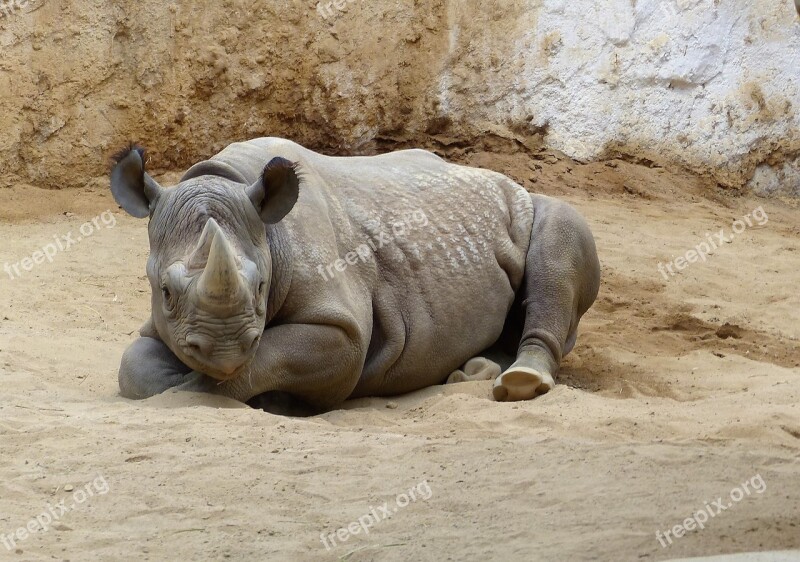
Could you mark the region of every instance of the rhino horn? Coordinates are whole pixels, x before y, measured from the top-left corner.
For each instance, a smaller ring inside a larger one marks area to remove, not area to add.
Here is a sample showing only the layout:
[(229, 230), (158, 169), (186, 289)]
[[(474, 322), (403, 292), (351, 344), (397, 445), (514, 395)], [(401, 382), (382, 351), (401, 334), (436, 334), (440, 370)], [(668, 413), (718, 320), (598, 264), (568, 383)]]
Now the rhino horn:
[(198, 281), (197, 292), (201, 299), (216, 302), (230, 302), (240, 296), (243, 286), (238, 271), (237, 262), (234, 250), (216, 221), (212, 217), (207, 222), (201, 237), (202, 241), (210, 242), (206, 264)]

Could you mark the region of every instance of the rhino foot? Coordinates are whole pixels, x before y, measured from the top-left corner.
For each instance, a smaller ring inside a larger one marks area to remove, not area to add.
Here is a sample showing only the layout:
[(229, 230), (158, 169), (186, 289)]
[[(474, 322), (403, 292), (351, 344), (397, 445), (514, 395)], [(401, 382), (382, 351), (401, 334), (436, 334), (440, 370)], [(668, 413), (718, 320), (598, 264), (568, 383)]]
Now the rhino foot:
[(474, 381), (483, 381), (495, 379), (501, 373), (501, 367), (495, 362), (483, 357), (476, 357), (469, 360), (462, 368), (455, 371), (448, 377), (446, 384)]
[(495, 380), (492, 392), (495, 400), (506, 402), (528, 400), (550, 391), (555, 385), (552, 375), (540, 373), (536, 370), (524, 367), (512, 368), (502, 374)]
[(542, 359), (541, 355), (534, 352), (524, 352), (519, 355), (516, 362), (496, 379), (493, 386), (492, 393), (495, 400), (505, 402), (529, 400), (546, 393), (554, 388), (555, 382), (550, 369), (547, 368), (547, 361)]

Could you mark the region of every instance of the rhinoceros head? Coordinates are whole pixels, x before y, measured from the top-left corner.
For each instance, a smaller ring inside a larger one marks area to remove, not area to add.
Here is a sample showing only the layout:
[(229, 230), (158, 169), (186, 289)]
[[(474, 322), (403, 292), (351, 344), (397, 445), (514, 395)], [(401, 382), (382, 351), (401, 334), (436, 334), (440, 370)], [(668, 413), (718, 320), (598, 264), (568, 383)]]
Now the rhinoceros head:
[(282, 158), (271, 159), (256, 183), (247, 186), (244, 177), (234, 169), (221, 164), (214, 174), (190, 171), (177, 186), (164, 190), (145, 171), (143, 149), (133, 146), (115, 157), (115, 165), (111, 175), (111, 190), (119, 205), (135, 218), (150, 217), (149, 226), (150, 255), (147, 262), (147, 274), (152, 288), (152, 318), (159, 336), (182, 361), (191, 368), (221, 380), (233, 379), (245, 370), (255, 354), (265, 326), (267, 301), (271, 279), (272, 263), (264, 224), (277, 223), (291, 210), (298, 198), (299, 182), (294, 164)]

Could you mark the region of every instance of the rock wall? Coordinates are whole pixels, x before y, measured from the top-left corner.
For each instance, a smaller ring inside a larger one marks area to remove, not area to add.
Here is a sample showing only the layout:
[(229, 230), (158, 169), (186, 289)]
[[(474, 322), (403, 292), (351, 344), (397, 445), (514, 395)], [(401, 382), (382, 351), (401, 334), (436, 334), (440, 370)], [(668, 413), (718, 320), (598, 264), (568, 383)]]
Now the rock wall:
[(366, 153), (397, 144), (437, 145), (501, 137), (527, 149), (545, 144), (581, 161), (617, 156), (681, 165), (733, 188), (748, 186), (762, 193), (800, 193), (800, 21), (791, 0), (600, 0), (593, 2), (494, 0), (315, 0), (190, 2), (185, 0), (0, 0), (0, 182), (26, 181), (47, 187), (79, 186), (103, 173), (108, 154), (130, 138), (149, 147), (153, 169), (181, 168), (235, 140), (262, 135), (286, 136), (312, 147), (339, 153)]

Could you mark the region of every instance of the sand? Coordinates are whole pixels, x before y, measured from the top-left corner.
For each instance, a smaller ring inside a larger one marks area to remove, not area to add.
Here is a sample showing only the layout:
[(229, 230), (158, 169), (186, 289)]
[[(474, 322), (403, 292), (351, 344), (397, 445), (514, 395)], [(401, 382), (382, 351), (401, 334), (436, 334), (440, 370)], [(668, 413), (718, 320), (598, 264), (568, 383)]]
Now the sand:
[[(796, 202), (760, 199), (698, 187), (691, 176), (622, 162), (581, 165), (544, 155), (541, 162), (496, 158), (494, 164), (532, 187), (564, 197), (583, 212), (594, 229), (604, 270), (602, 294), (583, 322), (575, 351), (567, 358), (555, 390), (531, 402), (510, 404), (490, 401), (490, 381), (434, 387), (407, 396), (356, 400), (333, 412), (306, 419), (277, 417), (211, 396), (173, 392), (138, 403), (117, 397), (116, 369), (122, 352), (148, 314), (149, 289), (143, 272), (147, 253), (146, 224), (121, 214), (99, 179), (78, 190), (50, 191), (24, 185), (1, 189), (0, 264), (13, 264), (96, 217), (113, 218), (114, 227), (98, 218), (89, 235), (15, 279), (0, 271), (0, 444), (0, 542), (47, 512), (54, 521), (7, 548), (0, 543), (1, 560), (650, 560), (800, 547), (800, 211)], [(685, 252), (759, 207), (769, 219), (761, 226), (755, 221), (708, 257), (665, 279), (657, 268)], [(720, 498), (731, 506), (678, 538), (672, 528), (708, 509)], [(481, 153), (464, 158), (480, 163)]]

